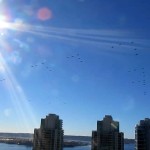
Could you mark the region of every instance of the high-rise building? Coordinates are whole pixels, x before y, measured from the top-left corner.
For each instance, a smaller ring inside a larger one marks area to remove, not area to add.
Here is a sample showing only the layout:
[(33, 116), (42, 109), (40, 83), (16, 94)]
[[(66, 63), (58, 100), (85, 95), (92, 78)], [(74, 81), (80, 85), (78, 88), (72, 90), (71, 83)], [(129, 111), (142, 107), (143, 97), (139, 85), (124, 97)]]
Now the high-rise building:
[(105, 115), (105, 116), (102, 121), (97, 121), (97, 129), (96, 131), (92, 131), (92, 144), (91, 142), (92, 146), (92, 150), (124, 150), (124, 134), (121, 132), (119, 132), (119, 122), (115, 121), (114, 122), (112, 116), (108, 115)]
[(145, 118), (145, 120), (141, 120), (139, 123), (139, 124), (136, 125), (135, 130), (135, 149), (138, 150), (150, 150), (150, 120), (149, 118)]
[(33, 150), (62, 150), (63, 148), (63, 133), (62, 124), (62, 120), (59, 119), (59, 116), (58, 116), (54, 114), (49, 114), (45, 119), (41, 119), (41, 125), (39, 129), (34, 129), (34, 133), (33, 146)]

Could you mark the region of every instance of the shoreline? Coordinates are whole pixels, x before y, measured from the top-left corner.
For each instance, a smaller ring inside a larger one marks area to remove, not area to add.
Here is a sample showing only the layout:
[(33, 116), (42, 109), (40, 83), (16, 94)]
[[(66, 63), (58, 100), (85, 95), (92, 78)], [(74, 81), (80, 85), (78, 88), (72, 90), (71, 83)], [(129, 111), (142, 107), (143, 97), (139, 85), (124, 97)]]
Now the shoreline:
[[(32, 139), (28, 139), (16, 138), (0, 138), (0, 143), (11, 144), (19, 145), (23, 145), (28, 147), (32, 147), (33, 145), (33, 140)], [(91, 145), (87, 142), (75, 141), (64, 141), (63, 145), (64, 149), (66, 147), (71, 147), (82, 146), (86, 146)]]

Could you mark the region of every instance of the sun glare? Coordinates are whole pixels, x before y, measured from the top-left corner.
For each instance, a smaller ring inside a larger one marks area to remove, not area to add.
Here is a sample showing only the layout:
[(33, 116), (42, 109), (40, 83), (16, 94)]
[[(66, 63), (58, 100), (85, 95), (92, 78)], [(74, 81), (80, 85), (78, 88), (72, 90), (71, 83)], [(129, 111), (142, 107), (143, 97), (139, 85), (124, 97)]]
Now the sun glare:
[(0, 29), (7, 28), (8, 28), (8, 23), (4, 21), (0, 20)]
[(4, 20), (6, 20), (6, 17), (1, 15), (0, 16), (0, 29), (5, 28), (9, 27), (8, 26), (8, 23)]

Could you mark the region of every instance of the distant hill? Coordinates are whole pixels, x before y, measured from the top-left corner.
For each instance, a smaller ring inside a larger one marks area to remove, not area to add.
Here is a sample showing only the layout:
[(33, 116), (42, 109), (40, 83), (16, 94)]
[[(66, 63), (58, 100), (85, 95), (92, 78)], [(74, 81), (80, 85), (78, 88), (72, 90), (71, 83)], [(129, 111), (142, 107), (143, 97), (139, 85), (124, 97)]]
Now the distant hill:
[[(33, 139), (33, 134), (29, 133), (0, 133), (0, 138), (18, 138), (29, 139)], [(90, 143), (91, 141), (91, 136), (80, 136), (68, 135), (64, 135), (64, 141), (79, 141), (86, 142)], [(124, 139), (124, 143), (127, 144), (133, 143), (135, 142), (134, 139)]]
[[(69, 135), (64, 135), (64, 140), (73, 141), (81, 141), (90, 143), (91, 141), (91, 136), (75, 136), (71, 135), (73, 136)], [(132, 144), (130, 143), (134, 144), (135, 142), (135, 140), (133, 139), (129, 139), (125, 138), (124, 141), (125, 144)]]
[(78, 136), (68, 135), (64, 135), (64, 140), (68, 141), (66, 140), (71, 141), (78, 141), (91, 142), (91, 136)]
[(33, 138), (33, 134), (27, 133), (0, 133), (0, 138), (19, 138), (28, 139), (32, 139)]
[(133, 139), (129, 139), (125, 138), (124, 141), (125, 144), (134, 144), (135, 142), (135, 140)]

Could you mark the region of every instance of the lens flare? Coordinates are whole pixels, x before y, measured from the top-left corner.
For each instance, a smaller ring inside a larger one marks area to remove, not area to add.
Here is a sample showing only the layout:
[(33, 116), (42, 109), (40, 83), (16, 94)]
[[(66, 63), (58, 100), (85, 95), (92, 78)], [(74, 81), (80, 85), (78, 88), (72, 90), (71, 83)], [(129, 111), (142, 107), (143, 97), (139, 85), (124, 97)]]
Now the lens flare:
[(45, 7), (40, 9), (39, 8), (37, 15), (37, 16), (40, 20), (45, 21), (52, 18), (52, 14), (51, 10)]

